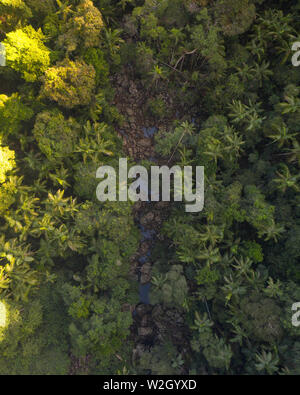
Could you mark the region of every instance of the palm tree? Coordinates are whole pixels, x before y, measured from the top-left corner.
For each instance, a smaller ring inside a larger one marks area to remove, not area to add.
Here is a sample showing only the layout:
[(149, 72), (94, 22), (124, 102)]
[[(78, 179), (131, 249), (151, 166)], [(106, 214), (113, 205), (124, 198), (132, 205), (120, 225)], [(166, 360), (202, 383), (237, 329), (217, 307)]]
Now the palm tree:
[[(252, 41), (257, 41), (258, 44), (255, 43), (255, 44), (254, 48), (255, 48), (256, 45), (265, 49), (267, 48), (267, 42), (265, 36), (265, 32), (262, 25), (258, 24), (255, 24), (253, 28), (253, 33), (250, 34)], [(251, 48), (250, 44), (249, 46), (245, 47), (250, 50)], [(253, 46), (254, 44), (252, 44), (252, 48)], [(254, 54), (256, 51), (254, 50)]]
[(279, 279), (275, 283), (274, 281), (270, 276), (268, 280), (268, 284), (267, 288), (264, 289), (265, 295), (266, 293), (269, 297), (276, 298), (277, 298), (283, 295), (283, 292), (281, 288), (282, 286), (282, 285)]
[(273, 218), (272, 219), (272, 220), (261, 227), (263, 228), (259, 230), (258, 235), (260, 237), (264, 236), (265, 234), (265, 241), (273, 240), (277, 243), (278, 239), (285, 230), (284, 226), (278, 225), (280, 224), (275, 224), (275, 222)]
[(119, 51), (120, 47), (120, 45), (124, 43), (124, 40), (120, 37), (122, 33), (122, 29), (116, 29), (112, 30), (111, 28), (106, 29), (106, 27), (104, 30), (105, 46), (107, 48), (110, 55), (113, 56)]
[(200, 260), (204, 260), (205, 261), (209, 264), (212, 264), (220, 261), (221, 260), (221, 256), (218, 248), (214, 248), (210, 245), (208, 248), (204, 248), (200, 253), (198, 253), (196, 257)]
[(252, 268), (252, 263), (253, 263), (250, 258), (246, 257), (247, 258), (241, 257), (238, 260), (235, 256), (234, 259), (236, 263), (232, 265), (237, 271), (237, 277), (244, 276), (248, 279), (249, 279), (249, 275), (252, 271), (251, 266)]
[(46, 211), (48, 211), (62, 218), (64, 218), (67, 213), (72, 215), (79, 210), (77, 209), (76, 204), (76, 199), (71, 198), (73, 197), (64, 198), (64, 190), (58, 190), (55, 195), (49, 192), (48, 195), (48, 199), (45, 201), (46, 205)]
[(256, 358), (257, 362), (255, 365), (256, 369), (260, 372), (267, 372), (270, 376), (278, 371), (278, 367), (279, 359), (277, 355), (273, 355), (272, 352), (267, 352), (264, 350), (260, 353), (256, 353)]
[(285, 99), (287, 103), (280, 103), (280, 105), (283, 110), (282, 109), (282, 114), (292, 113), (299, 112), (300, 110), (300, 98), (290, 97), (286, 96)]
[(239, 157), (241, 151), (242, 152), (243, 151), (241, 147), (245, 142), (243, 141), (241, 136), (236, 132), (231, 127), (225, 126), (224, 131), (224, 139), (227, 144), (228, 142), (228, 146), (224, 149), (229, 152), (230, 159), (233, 159)]
[(289, 14), (284, 15), (282, 10), (278, 10), (268, 9), (264, 15), (259, 17), (258, 19), (266, 31), (264, 32), (267, 40), (268, 36), (277, 41), (281, 41), (287, 38), (296, 33), (297, 34), (293, 26), (293, 15)]
[(300, 146), (299, 142), (295, 139), (293, 139), (292, 145), (293, 143), (293, 148), (289, 149), (289, 156), (288, 161), (294, 163), (292, 162), (297, 162), (300, 167)]
[(242, 285), (241, 280), (238, 279), (233, 277), (231, 273), (229, 276), (224, 276), (225, 284), (221, 289), (223, 290), (226, 296), (225, 297), (226, 303), (225, 301), (226, 306), (232, 298), (234, 295), (234, 297), (238, 297), (246, 293), (246, 287)]
[(101, 163), (101, 155), (112, 156), (113, 152), (109, 149), (113, 147), (113, 142), (104, 138), (103, 135), (108, 125), (101, 123), (94, 123), (93, 125), (88, 121), (84, 127), (85, 136), (79, 139), (75, 152), (82, 153), (83, 158), (83, 162), (86, 163), (90, 159), (97, 163)]
[(130, 375), (130, 371), (125, 365), (122, 370), (118, 369), (120, 370), (117, 370), (117, 375)]
[(209, 319), (207, 313), (204, 313), (202, 317), (200, 315), (196, 310), (195, 314), (194, 325), (191, 326), (191, 329), (198, 331), (199, 334), (205, 333), (205, 332), (209, 331), (212, 326), (213, 326), (213, 322)]
[(162, 68), (155, 64), (153, 70), (149, 72), (150, 77), (151, 75), (152, 81), (155, 85), (157, 87), (159, 81), (166, 78), (166, 71)]
[(283, 54), (281, 62), (281, 64), (285, 64), (292, 54), (293, 53), (292, 50), (290, 42), (293, 41), (297, 40), (296, 36), (291, 36), (289, 40), (282, 40), (275, 48), (279, 54)]
[(171, 58), (169, 62), (171, 65), (175, 63), (176, 62), (173, 62), (175, 51), (175, 49), (177, 45), (180, 41), (184, 40), (185, 36), (186, 35), (182, 32), (182, 28), (178, 29), (179, 28), (172, 28), (170, 31), (170, 37), (174, 42), (174, 46), (172, 51), (170, 51), (171, 53)]
[(58, 0), (56, 0), (57, 6), (58, 4), (59, 10), (55, 13), (58, 15), (62, 15), (63, 21), (65, 23), (67, 18), (70, 13), (74, 13), (74, 11), (72, 9), (72, 5), (69, 0), (64, 1)]
[(247, 64), (243, 63), (243, 66), (241, 67), (236, 67), (235, 65), (235, 70), (236, 68), (237, 72), (236, 74), (241, 78), (242, 82), (245, 82), (251, 79), (252, 77), (252, 67)]
[(252, 130), (256, 130), (260, 128), (264, 119), (266, 119), (266, 117), (261, 117), (256, 113), (251, 113), (253, 114), (249, 114), (248, 121), (247, 119), (248, 126), (246, 130), (250, 131)]
[(233, 332), (235, 336), (230, 340), (230, 342), (235, 343), (237, 342), (241, 346), (243, 342), (243, 340), (248, 338), (246, 331), (244, 329), (243, 330), (239, 324), (232, 322), (230, 320), (226, 322), (232, 323), (233, 327), (232, 332)]
[(55, 173), (49, 173), (49, 177), (51, 178), (55, 185), (60, 186), (64, 188), (70, 187), (70, 185), (67, 181), (67, 179), (70, 175), (69, 176), (69, 171), (62, 166), (61, 165), (60, 169), (56, 169)]
[(133, 4), (134, 2), (134, 0), (120, 0), (117, 5), (120, 5), (121, 6), (123, 11), (125, 10), (127, 4)]
[(37, 287), (38, 283), (38, 273), (30, 267), (29, 263), (33, 261), (32, 252), (29, 251), (29, 245), (19, 245), (17, 239), (10, 240), (6, 243), (3, 236), (1, 239), (1, 252), (0, 250), (1, 260), (5, 262), (0, 267), (0, 291), (3, 290), (4, 294), (17, 300), (27, 301), (29, 293), (32, 289)]
[(233, 100), (231, 104), (229, 104), (229, 109), (231, 110), (231, 114), (230, 112), (229, 115), (234, 123), (240, 123), (244, 121), (247, 117), (249, 112), (249, 110), (248, 106), (244, 104), (239, 100)]
[(209, 224), (204, 226), (204, 232), (199, 234), (199, 239), (205, 243), (208, 242), (214, 247), (218, 241), (222, 240), (223, 238), (223, 228), (219, 226)]
[(276, 173), (278, 177), (273, 180), (277, 185), (277, 188), (283, 193), (285, 193), (288, 188), (293, 188), (297, 193), (300, 189), (298, 184), (297, 183), (298, 179), (300, 178), (300, 174), (296, 175), (292, 175), (287, 165), (285, 164), (281, 164), (282, 170), (282, 172), (276, 172)]
[(9, 287), (9, 283), (10, 285), (11, 280), (5, 270), (5, 268), (4, 266), (0, 266), (0, 295), (3, 290), (7, 290)]
[(187, 149), (185, 146), (183, 148), (179, 148), (180, 158), (180, 160), (179, 165), (182, 167), (192, 165), (194, 159), (191, 158), (192, 154), (192, 150)]
[(259, 62), (261, 61), (262, 57), (265, 53), (265, 48), (263, 45), (263, 44), (259, 38), (256, 37), (252, 39), (248, 45), (247, 43), (246, 49), (247, 49), (254, 55), (256, 55)]
[(33, 270), (27, 263), (21, 265), (15, 266), (10, 275), (12, 279), (11, 287), (12, 294), (15, 300), (28, 301), (28, 297), (30, 292), (33, 288), (37, 286), (38, 282), (38, 277), (37, 272)]
[(254, 66), (252, 70), (253, 77), (259, 81), (259, 87), (262, 87), (263, 80), (268, 80), (271, 75), (272, 77), (273, 73), (274, 72), (269, 69), (270, 63), (266, 61), (264, 61), (260, 64), (259, 64), (255, 62)]
[(181, 368), (184, 364), (184, 361), (182, 357), (182, 354), (178, 354), (171, 362), (171, 366), (176, 369), (177, 369)]
[(244, 123), (248, 125), (247, 130), (254, 130), (260, 127), (265, 117), (261, 117), (259, 114), (263, 111), (260, 107), (261, 103), (260, 102), (254, 103), (249, 99), (249, 105), (244, 105), (241, 101), (237, 101), (233, 100), (232, 104), (228, 105), (232, 112), (229, 115), (234, 123)]
[(174, 40), (175, 46), (177, 45), (180, 40), (184, 39), (185, 35), (182, 31), (182, 28), (172, 28), (170, 31), (170, 37)]
[(212, 136), (210, 136), (207, 138), (206, 147), (206, 151), (203, 153), (205, 154), (213, 159), (216, 164), (218, 160), (219, 159), (223, 159), (223, 146), (221, 143), (221, 141), (216, 138)]
[(166, 280), (166, 279), (165, 275), (159, 273), (157, 276), (152, 276), (151, 283), (152, 281), (153, 285), (160, 289), (161, 289), (164, 284), (165, 284)]
[(275, 141), (272, 142), (277, 142), (280, 149), (286, 142), (290, 141), (288, 140), (293, 140), (293, 137), (297, 135), (296, 133), (291, 134), (289, 131), (288, 127), (284, 124), (280, 126), (278, 125), (273, 125), (274, 129), (275, 129), (275, 133), (272, 133), (274, 134), (267, 136)]
[(182, 129), (182, 132), (178, 141), (168, 161), (168, 163), (171, 161), (177, 149), (180, 145), (185, 135), (191, 135), (195, 132), (194, 131), (195, 126), (191, 123), (186, 122), (188, 121), (184, 121), (184, 122), (180, 124), (179, 128)]
[(38, 238), (40, 238), (42, 234), (45, 234), (46, 238), (53, 230), (55, 225), (55, 222), (52, 216), (49, 212), (45, 212), (42, 218), (39, 217), (36, 221), (33, 222), (32, 230), (30, 232), (31, 236)]

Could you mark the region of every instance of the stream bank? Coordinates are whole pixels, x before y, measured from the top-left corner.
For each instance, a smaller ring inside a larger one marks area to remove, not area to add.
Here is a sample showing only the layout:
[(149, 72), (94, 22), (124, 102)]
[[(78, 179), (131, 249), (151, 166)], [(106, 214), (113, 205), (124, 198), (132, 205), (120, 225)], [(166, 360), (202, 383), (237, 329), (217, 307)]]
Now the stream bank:
[[(135, 306), (131, 306), (134, 321), (131, 330), (131, 336), (135, 344), (132, 357), (134, 362), (150, 347), (163, 341), (166, 335), (171, 336), (173, 344), (181, 347), (185, 343), (183, 339), (188, 337), (183, 314), (174, 308), (166, 308), (160, 304), (152, 305), (150, 296), (151, 284), (151, 273), (154, 262), (151, 253), (157, 241), (164, 241), (161, 232), (161, 227), (165, 219), (167, 219), (170, 206), (170, 202), (145, 202), (139, 201), (134, 204), (133, 211), (134, 219), (141, 233), (141, 240), (138, 250), (131, 260), (130, 277), (139, 283), (139, 303)], [(114, 102), (119, 112), (124, 116), (125, 121), (118, 132), (122, 139), (124, 152), (137, 163), (143, 160), (148, 160), (160, 166), (166, 164), (164, 160), (156, 157), (154, 146), (154, 137), (156, 132), (163, 127), (167, 129), (178, 116), (178, 105), (174, 105), (172, 100), (166, 93), (164, 98), (169, 110), (169, 118), (158, 120), (153, 119), (147, 112), (147, 101), (151, 92), (145, 93), (145, 88), (139, 80), (135, 80), (131, 70), (126, 70), (114, 78), (113, 83), (116, 93)]]

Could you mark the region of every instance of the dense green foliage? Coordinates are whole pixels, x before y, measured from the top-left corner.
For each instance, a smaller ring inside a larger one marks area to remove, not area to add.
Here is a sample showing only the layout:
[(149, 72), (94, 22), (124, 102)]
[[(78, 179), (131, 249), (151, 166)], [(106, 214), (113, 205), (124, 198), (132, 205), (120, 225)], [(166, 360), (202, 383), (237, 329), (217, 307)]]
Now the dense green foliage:
[[(0, 374), (69, 374), (73, 358), (89, 358), (89, 373), (114, 374), (121, 372), (148, 374), (300, 374), (299, 328), (291, 325), (291, 305), (300, 300), (300, 68), (291, 64), (292, 44), (300, 39), (300, 0), (93, 0), (0, 0), (0, 39), (6, 47), (7, 65), (0, 68), (0, 305), (6, 312), (5, 326), (0, 326)], [(103, 164), (117, 166), (119, 157), (125, 157), (117, 132), (124, 120), (114, 105), (113, 77), (121, 76), (127, 68), (142, 85), (147, 104), (144, 110), (157, 120), (167, 120), (154, 137), (156, 154), (175, 165), (205, 166), (205, 209), (198, 213), (185, 213), (184, 204), (171, 202), (169, 216), (163, 223), (152, 274), (151, 302), (175, 317), (177, 313), (183, 318), (186, 336), (181, 345), (174, 339), (172, 318), (168, 323), (170, 330), (136, 361), (131, 357), (134, 346), (130, 334), (133, 317), (125, 305), (138, 303), (137, 285), (129, 275), (131, 260), (138, 248), (140, 235), (135, 223), (130, 202), (99, 202), (96, 198), (96, 169)], [(163, 100), (171, 96), (175, 111)]]

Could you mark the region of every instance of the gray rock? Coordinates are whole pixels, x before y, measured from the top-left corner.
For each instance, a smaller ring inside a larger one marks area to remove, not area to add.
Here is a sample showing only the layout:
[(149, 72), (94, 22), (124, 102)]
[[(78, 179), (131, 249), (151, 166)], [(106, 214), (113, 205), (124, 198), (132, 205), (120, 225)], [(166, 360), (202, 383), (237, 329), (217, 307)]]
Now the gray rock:
[(151, 281), (151, 264), (149, 263), (145, 263), (140, 270), (141, 276), (140, 275), (140, 280), (141, 284), (145, 284)]
[(141, 146), (146, 148), (151, 146), (152, 144), (151, 140), (146, 138), (142, 138), (144, 139), (139, 140), (138, 144)]
[(153, 329), (150, 327), (142, 327), (138, 328), (138, 335), (144, 337), (151, 336), (153, 332)]
[(139, 251), (140, 255), (142, 255), (142, 256), (146, 254), (148, 252), (149, 248), (149, 243), (145, 242), (142, 242), (140, 246)]
[(148, 314), (147, 314), (143, 316), (141, 320), (140, 325), (142, 327), (150, 327), (152, 323), (151, 320), (151, 316)]
[(150, 224), (151, 224), (154, 219), (154, 214), (153, 212), (149, 212), (143, 216), (140, 221), (140, 223), (144, 226)]
[(146, 314), (149, 312), (149, 309), (148, 305), (142, 304), (140, 304), (136, 306), (136, 313), (139, 318), (141, 318)]

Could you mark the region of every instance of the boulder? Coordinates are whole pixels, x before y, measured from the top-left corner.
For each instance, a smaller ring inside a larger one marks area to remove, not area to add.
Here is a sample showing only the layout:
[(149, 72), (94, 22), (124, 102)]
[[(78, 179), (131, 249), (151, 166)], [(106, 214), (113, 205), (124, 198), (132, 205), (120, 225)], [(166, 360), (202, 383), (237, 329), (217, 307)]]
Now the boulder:
[(138, 330), (138, 336), (145, 337), (151, 336), (153, 333), (153, 329), (150, 327), (139, 327)]
[(146, 138), (142, 138), (144, 139), (139, 140), (138, 144), (142, 147), (145, 147), (146, 148), (151, 146), (152, 144), (151, 140)]
[(141, 318), (150, 311), (150, 306), (145, 304), (141, 304), (143, 303), (137, 305), (135, 310), (136, 312), (137, 317)]
[(145, 284), (151, 281), (151, 265), (150, 263), (146, 263), (141, 267), (140, 272), (141, 273), (140, 280), (141, 284)]
[(149, 247), (149, 243), (145, 241), (141, 243), (139, 250), (139, 254), (143, 256), (144, 255), (146, 255), (147, 251), (148, 253)]
[(143, 216), (140, 221), (140, 223), (144, 226), (150, 224), (151, 224), (154, 219), (155, 216), (153, 212), (149, 212)]

